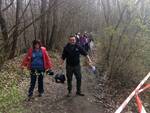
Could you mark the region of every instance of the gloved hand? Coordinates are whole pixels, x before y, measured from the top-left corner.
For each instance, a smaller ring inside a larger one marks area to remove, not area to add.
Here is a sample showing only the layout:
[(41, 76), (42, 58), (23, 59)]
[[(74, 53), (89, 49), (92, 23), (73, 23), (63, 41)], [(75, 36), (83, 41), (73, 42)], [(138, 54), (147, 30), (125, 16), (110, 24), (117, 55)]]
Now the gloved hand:
[(54, 74), (55, 73), (51, 70), (47, 70), (46, 73), (49, 75), (53, 76)]

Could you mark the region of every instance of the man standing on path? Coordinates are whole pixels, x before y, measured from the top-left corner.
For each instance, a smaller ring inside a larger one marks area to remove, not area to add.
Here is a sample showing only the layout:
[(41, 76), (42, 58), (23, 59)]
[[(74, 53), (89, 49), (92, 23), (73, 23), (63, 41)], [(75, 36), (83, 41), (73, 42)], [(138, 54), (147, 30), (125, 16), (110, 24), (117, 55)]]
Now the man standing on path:
[(69, 39), (69, 40), (68, 44), (64, 47), (61, 59), (61, 65), (63, 65), (65, 58), (66, 60), (66, 74), (67, 78), (68, 92), (68, 96), (71, 96), (72, 86), (72, 80), (73, 74), (75, 75), (77, 83), (76, 84), (76, 88), (77, 90), (76, 95), (83, 96), (85, 95), (81, 93), (81, 79), (82, 77), (81, 72), (80, 59), (80, 55), (81, 55), (85, 56), (88, 60), (89, 64), (90, 63), (92, 62), (88, 54), (87, 53), (80, 45), (76, 44), (76, 38), (74, 36), (70, 36)]

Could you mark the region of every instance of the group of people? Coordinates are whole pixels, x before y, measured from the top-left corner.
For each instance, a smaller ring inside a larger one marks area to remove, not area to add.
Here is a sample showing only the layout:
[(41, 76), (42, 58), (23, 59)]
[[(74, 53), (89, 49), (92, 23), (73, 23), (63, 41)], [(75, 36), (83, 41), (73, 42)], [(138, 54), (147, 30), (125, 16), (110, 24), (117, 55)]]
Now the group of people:
[[(41, 42), (38, 40), (34, 40), (32, 44), (32, 46), (28, 51), (21, 65), (22, 70), (23, 69), (26, 67), (30, 70), (30, 74), (31, 78), (30, 85), (28, 92), (28, 96), (30, 100), (33, 95), (33, 93), (35, 86), (37, 78), (38, 80), (38, 90), (40, 98), (44, 93), (44, 83), (43, 81), (45, 72), (52, 70), (53, 64), (52, 65), (52, 60), (49, 56), (45, 47), (42, 47)], [(67, 96), (71, 96), (72, 92), (72, 78), (74, 73), (77, 82), (76, 89), (76, 95), (80, 96), (84, 96), (84, 95), (81, 91), (81, 82), (82, 76), (81, 72), (80, 59), (80, 55), (82, 55), (86, 57), (88, 62), (91, 63), (92, 63), (87, 51), (86, 51), (84, 46), (80, 43), (80, 45), (77, 39), (77, 36), (71, 36), (68, 38), (68, 42), (63, 49), (62, 55), (60, 59), (60, 66), (62, 67), (64, 66), (64, 62), (66, 59), (66, 73), (68, 89), (68, 93)]]
[(75, 36), (77, 44), (79, 44), (81, 46), (88, 52), (93, 49), (92, 48), (92, 47), (94, 43), (94, 41), (91, 33), (84, 32), (82, 35), (79, 31), (78, 33), (75, 34)]

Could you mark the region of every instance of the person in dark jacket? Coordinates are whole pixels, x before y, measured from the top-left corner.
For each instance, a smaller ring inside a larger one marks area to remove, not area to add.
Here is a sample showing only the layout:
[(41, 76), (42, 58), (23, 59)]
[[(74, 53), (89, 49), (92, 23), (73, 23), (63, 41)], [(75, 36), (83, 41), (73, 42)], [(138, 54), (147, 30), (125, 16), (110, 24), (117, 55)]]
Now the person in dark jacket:
[(76, 91), (77, 89), (76, 94), (80, 96), (84, 96), (83, 92), (82, 94), (81, 91), (81, 79), (82, 77), (81, 72), (80, 59), (80, 55), (82, 55), (86, 57), (87, 57), (88, 61), (89, 62), (91, 63), (92, 62), (88, 54), (87, 53), (80, 45), (76, 44), (76, 38), (74, 36), (70, 36), (69, 39), (69, 40), (68, 44), (64, 47), (61, 59), (61, 65), (63, 65), (65, 59), (66, 61), (66, 74), (67, 78), (68, 92), (68, 96), (71, 96), (72, 86), (72, 80), (73, 74), (75, 75), (77, 82), (76, 89)]
[(29, 89), (28, 94), (29, 100), (32, 97), (34, 88), (35, 87), (37, 76), (38, 78), (38, 88), (39, 96), (42, 96), (44, 94), (44, 90), (43, 83), (44, 73), (46, 70), (50, 70), (52, 67), (52, 63), (50, 57), (49, 57), (45, 47), (41, 47), (41, 42), (38, 40), (34, 40), (33, 43), (33, 47), (29, 49), (27, 54), (23, 60), (22, 64), (21, 65), (22, 70), (25, 66), (26, 67), (30, 70), (31, 80)]

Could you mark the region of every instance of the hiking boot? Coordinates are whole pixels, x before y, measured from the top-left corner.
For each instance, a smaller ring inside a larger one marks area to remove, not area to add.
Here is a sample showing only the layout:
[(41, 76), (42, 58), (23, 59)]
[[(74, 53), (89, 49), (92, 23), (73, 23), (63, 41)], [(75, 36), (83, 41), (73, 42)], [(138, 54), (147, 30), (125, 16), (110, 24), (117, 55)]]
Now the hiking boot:
[(37, 96), (42, 97), (44, 96), (44, 93), (38, 93), (40, 94)]
[(81, 96), (85, 96), (83, 93), (77, 92), (76, 95)]
[(71, 97), (71, 93), (70, 91), (67, 95), (67, 97)]
[(30, 101), (32, 99), (32, 95), (28, 95), (28, 97), (27, 101)]

